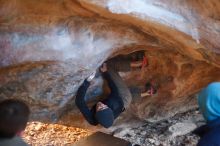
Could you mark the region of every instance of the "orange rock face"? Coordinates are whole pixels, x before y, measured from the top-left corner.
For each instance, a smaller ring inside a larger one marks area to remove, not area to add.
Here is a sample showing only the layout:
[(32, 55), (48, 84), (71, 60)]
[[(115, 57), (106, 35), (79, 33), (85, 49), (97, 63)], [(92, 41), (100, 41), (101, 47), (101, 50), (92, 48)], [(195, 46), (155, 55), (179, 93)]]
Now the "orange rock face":
[[(195, 107), (195, 97), (190, 96), (196, 93), (202, 88), (211, 82), (220, 80), (220, 45), (219, 43), (220, 31), (219, 15), (220, 3), (216, 0), (211, 0), (204, 3), (200, 0), (192, 1), (164, 1), (160, 0), (154, 1), (147, 1), (141, 0), (136, 2), (130, 1), (123, 3), (119, 0), (107, 0), (103, 1), (93, 0), (66, 0), (62, 1), (56, 0), (41, 0), (37, 1), (23, 0), (9, 0), (11, 1), (0, 0), (0, 99), (13, 98), (17, 98), (22, 99), (28, 102), (32, 111), (31, 119), (50, 122), (59, 122), (65, 124), (90, 128), (86, 123), (77, 109), (74, 104), (74, 97), (78, 88), (85, 78), (98, 68), (104, 61), (118, 55), (128, 55), (135, 51), (144, 50), (148, 61), (149, 65), (141, 70), (135, 70), (123, 74), (123, 77), (128, 86), (143, 86), (148, 81), (153, 81), (159, 86), (158, 91), (156, 95), (144, 98), (134, 98), (130, 109), (122, 116), (122, 120), (129, 114), (140, 119), (148, 119), (157, 120), (168, 117), (178, 112)], [(115, 124), (123, 123), (119, 121)]]

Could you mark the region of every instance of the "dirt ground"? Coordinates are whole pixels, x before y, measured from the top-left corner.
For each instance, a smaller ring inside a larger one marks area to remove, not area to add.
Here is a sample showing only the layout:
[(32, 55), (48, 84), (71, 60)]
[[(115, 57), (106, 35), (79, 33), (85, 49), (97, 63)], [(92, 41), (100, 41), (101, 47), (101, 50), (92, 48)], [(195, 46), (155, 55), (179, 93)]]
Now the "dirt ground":
[[(199, 138), (190, 132), (200, 125), (204, 124), (204, 120), (198, 109), (194, 109), (184, 113), (178, 114), (168, 119), (157, 122), (150, 122), (146, 121), (141, 125), (136, 125), (136, 127), (129, 127), (118, 129), (111, 134), (115, 136), (126, 140), (131, 142), (135, 146), (196, 146)], [(33, 146), (69, 146), (82, 138), (92, 134), (92, 132), (88, 130), (54, 124), (46, 124), (38, 122), (30, 122), (27, 127), (24, 133), (23, 137), (27, 143)]]
[(46, 124), (38, 122), (29, 122), (28, 125), (25, 130), (23, 137), (25, 141), (29, 144), (33, 146), (68, 146), (72, 144), (82, 138), (87, 136), (91, 134), (91, 132), (87, 130), (78, 128), (63, 126), (64, 125), (50, 124)]

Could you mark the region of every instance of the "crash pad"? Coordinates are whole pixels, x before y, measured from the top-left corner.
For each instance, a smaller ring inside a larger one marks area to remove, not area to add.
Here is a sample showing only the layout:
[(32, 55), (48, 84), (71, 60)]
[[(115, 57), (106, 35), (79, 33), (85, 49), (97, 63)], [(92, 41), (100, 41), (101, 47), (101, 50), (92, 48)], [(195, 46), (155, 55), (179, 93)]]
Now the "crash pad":
[(131, 143), (127, 141), (113, 136), (105, 133), (99, 132), (97, 132), (93, 134), (85, 138), (84, 138), (77, 142), (72, 145), (74, 146), (132, 146), (132, 144)]

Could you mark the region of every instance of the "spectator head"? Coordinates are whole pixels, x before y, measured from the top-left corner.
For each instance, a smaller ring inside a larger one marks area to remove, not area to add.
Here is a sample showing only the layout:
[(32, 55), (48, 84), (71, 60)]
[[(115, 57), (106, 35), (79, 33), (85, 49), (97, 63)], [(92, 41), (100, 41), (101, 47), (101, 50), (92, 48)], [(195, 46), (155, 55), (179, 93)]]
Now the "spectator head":
[(210, 84), (199, 93), (198, 98), (198, 102), (200, 110), (202, 113), (207, 122), (213, 121), (214, 120), (218, 118), (220, 118), (220, 82), (215, 82)]
[(30, 112), (29, 107), (23, 102), (19, 100), (12, 99), (8, 99), (0, 102), (0, 137), (12, 138), (13, 137), (19, 132), (23, 131), (25, 129), (28, 119)]

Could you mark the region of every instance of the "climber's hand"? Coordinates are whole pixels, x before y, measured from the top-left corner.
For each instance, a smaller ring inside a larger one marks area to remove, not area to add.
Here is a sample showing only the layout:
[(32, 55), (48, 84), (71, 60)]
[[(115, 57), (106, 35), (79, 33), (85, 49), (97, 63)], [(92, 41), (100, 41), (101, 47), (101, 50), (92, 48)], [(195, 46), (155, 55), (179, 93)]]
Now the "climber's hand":
[(107, 70), (107, 64), (105, 63), (104, 62), (100, 69), (102, 73), (103, 72), (106, 72)]
[(96, 72), (93, 72), (87, 79), (88, 82), (91, 82), (95, 76), (96, 74)]

